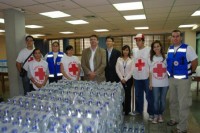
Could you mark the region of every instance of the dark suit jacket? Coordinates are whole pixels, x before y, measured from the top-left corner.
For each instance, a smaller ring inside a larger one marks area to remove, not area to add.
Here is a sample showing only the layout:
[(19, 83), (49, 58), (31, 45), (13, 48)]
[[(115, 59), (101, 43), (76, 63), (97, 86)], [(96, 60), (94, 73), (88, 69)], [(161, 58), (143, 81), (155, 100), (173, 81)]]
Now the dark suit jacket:
[(106, 63), (105, 74), (107, 83), (108, 81), (115, 82), (113, 81), (118, 82), (120, 81), (120, 80), (116, 72), (116, 69), (115, 68), (118, 57), (122, 56), (121, 55), (120, 51), (113, 48), (113, 49), (110, 56), (110, 60), (108, 62), (108, 52), (106, 49)]
[[(104, 72), (106, 65), (106, 51), (103, 49), (99, 47), (96, 50), (94, 57), (94, 71), (96, 74), (96, 76), (94, 80), (98, 82), (106, 81), (105, 80), (105, 70)], [(84, 80), (90, 81), (89, 80), (88, 74), (91, 70), (90, 69), (89, 59), (90, 61), (91, 53), (91, 49), (89, 48), (85, 48), (87, 49), (84, 49), (82, 53), (81, 64), (82, 68), (84, 72)]]

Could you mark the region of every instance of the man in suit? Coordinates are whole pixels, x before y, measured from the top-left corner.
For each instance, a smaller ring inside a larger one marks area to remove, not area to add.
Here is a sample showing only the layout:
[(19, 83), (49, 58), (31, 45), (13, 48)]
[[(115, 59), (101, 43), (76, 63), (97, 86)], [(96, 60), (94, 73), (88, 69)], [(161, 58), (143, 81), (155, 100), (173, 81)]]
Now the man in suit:
[(109, 82), (107, 81), (114, 82), (119, 82), (120, 80), (116, 72), (116, 69), (115, 68), (118, 57), (122, 56), (121, 55), (120, 51), (116, 49), (113, 48), (114, 42), (114, 38), (110, 36), (106, 37), (106, 43), (107, 47), (106, 52), (106, 65), (107, 63), (105, 70), (106, 81)]
[(90, 41), (91, 47), (84, 49), (82, 53), (81, 64), (84, 74), (84, 80), (91, 81), (97, 81), (98, 83), (104, 81), (105, 81), (105, 70), (104, 72), (106, 65), (106, 51), (98, 46), (98, 39), (97, 35), (93, 35), (91, 36), (90, 37)]

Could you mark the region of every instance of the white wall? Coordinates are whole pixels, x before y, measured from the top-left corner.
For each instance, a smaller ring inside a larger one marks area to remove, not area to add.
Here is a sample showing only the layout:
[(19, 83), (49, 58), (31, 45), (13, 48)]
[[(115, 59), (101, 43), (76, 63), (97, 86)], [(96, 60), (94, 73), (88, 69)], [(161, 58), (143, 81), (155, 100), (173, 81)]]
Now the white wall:
[(184, 42), (189, 45), (193, 47), (196, 52), (196, 31), (192, 31), (191, 29), (183, 31), (185, 32), (185, 38)]

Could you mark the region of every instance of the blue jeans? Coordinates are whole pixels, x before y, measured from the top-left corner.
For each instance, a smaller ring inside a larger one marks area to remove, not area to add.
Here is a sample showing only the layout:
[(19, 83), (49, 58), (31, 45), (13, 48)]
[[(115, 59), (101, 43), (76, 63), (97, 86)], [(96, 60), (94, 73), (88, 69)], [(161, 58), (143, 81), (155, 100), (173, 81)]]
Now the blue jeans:
[(144, 103), (144, 91), (146, 94), (146, 99), (148, 103), (147, 107), (147, 111), (149, 115), (154, 115), (153, 99), (153, 94), (152, 90), (149, 89), (149, 79), (142, 80), (138, 80), (134, 79), (135, 95), (135, 111), (141, 114), (143, 113)]
[(153, 93), (154, 103), (154, 107), (155, 115), (162, 115), (165, 109), (166, 101), (166, 97), (168, 90), (168, 86), (164, 87), (153, 87)]

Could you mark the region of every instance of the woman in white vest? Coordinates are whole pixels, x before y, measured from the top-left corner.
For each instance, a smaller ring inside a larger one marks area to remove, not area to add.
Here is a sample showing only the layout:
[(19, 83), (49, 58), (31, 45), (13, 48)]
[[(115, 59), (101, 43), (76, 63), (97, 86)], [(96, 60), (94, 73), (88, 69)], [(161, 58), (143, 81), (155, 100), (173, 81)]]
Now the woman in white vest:
[(29, 61), (28, 68), (28, 75), (31, 81), (31, 90), (38, 90), (44, 87), (48, 82), (48, 74), (49, 74), (48, 70), (48, 66), (47, 62), (42, 59), (42, 55), (40, 49), (38, 49), (36, 48), (33, 52), (34, 59), (30, 62)]
[(155, 124), (159, 122), (159, 123), (164, 122), (163, 118), (162, 116), (165, 109), (166, 101), (166, 97), (168, 90), (169, 83), (166, 68), (166, 60), (165, 55), (163, 50), (162, 45), (160, 41), (156, 40), (151, 44), (150, 57), (148, 63), (150, 67), (149, 84), (150, 91), (151, 90), (153, 90), (154, 112), (154, 118), (152, 122), (153, 123)]
[(70, 45), (69, 44), (66, 48), (66, 55), (64, 55), (64, 56), (61, 60), (61, 71), (63, 75), (63, 79), (70, 80), (79, 80), (80, 78), (80, 62), (78, 58), (79, 57), (73, 56), (74, 50), (73, 52), (73, 47)]

